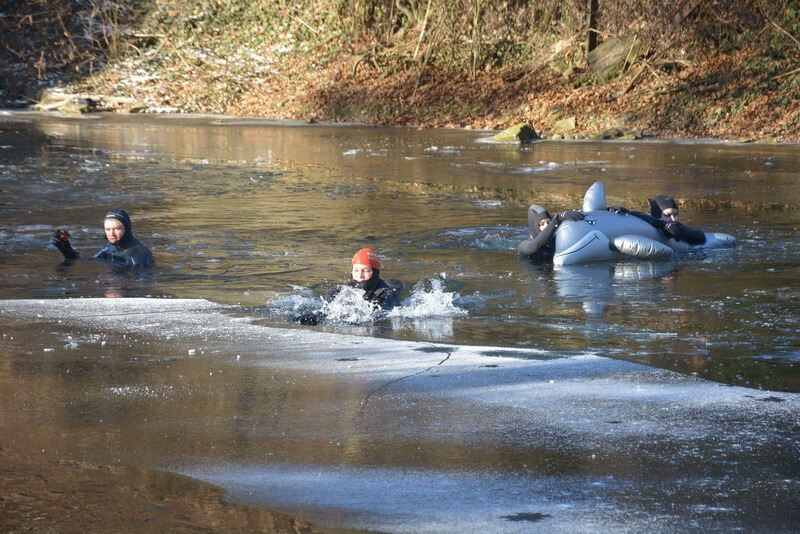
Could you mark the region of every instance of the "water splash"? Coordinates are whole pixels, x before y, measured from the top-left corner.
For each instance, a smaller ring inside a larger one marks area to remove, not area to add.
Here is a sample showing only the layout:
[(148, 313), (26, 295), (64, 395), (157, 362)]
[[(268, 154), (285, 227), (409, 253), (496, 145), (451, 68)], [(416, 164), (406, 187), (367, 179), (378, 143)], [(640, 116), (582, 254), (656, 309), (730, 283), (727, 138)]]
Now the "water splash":
[(291, 285), (293, 291), (291, 294), (278, 296), (269, 301), (268, 308), (277, 315), (283, 315), (287, 313), (295, 314), (306, 311), (319, 309), (321, 298), (315, 295), (311, 289), (300, 286)]
[[(292, 294), (276, 297), (270, 301), (269, 306), (273, 313), (297, 315), (313, 313), (323, 317), (328, 324), (353, 325), (367, 325), (385, 317), (390, 319), (393, 326), (397, 329), (406, 328), (408, 320), (412, 320), (415, 324), (421, 319), (449, 319), (460, 316), (467, 315), (467, 311), (457, 305), (461, 295), (449, 288), (445, 273), (441, 273), (439, 276), (421, 281), (414, 285), (410, 295), (398, 306), (387, 313), (365, 299), (363, 290), (342, 285), (333, 298), (315, 296), (310, 289), (299, 286), (292, 286), (294, 290)], [(441, 330), (441, 325), (437, 324), (435, 330)]]
[(323, 302), (321, 312), (325, 317), (327, 322), (362, 325), (372, 323), (381, 314), (381, 310), (377, 308), (369, 301), (364, 299), (364, 290), (347, 286), (343, 286), (333, 299)]
[(276, 297), (268, 303), (269, 310), (276, 315), (284, 315), (288, 314), (292, 317), (312, 314), (324, 319), (326, 323), (353, 325), (364, 325), (373, 323), (381, 315), (382, 310), (375, 308), (371, 302), (364, 299), (364, 290), (342, 285), (333, 297), (316, 296), (311, 289), (305, 287), (292, 285), (293, 293)]
[(446, 277), (444, 272), (437, 277), (421, 281), (415, 285), (410, 296), (402, 302), (400, 306), (389, 312), (389, 317), (417, 319), (435, 317), (450, 317), (466, 315), (467, 311), (457, 306), (455, 302), (459, 297), (459, 293), (448, 291), (446, 284)]

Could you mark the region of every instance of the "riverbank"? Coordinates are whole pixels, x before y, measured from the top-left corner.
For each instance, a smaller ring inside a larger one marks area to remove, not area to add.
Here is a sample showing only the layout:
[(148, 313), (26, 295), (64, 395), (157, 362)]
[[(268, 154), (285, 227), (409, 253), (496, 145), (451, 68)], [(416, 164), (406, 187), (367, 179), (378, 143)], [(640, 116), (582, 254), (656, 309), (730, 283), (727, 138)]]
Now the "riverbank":
[[(63, 109), (75, 112), (105, 109), (127, 112), (219, 114), (287, 119), (428, 127), (499, 129), (524, 121), (548, 138), (568, 125), (559, 138), (582, 138), (616, 130), (657, 137), (712, 138), (741, 141), (800, 142), (800, 41), (793, 33), (800, 20), (798, 8), (750, 0), (731, 12), (719, 13), (712, 2), (685, 1), (676, 13), (660, 11), (659, 4), (639, 0), (649, 17), (635, 21), (638, 53), (624, 60), (620, 73), (602, 80), (586, 54), (582, 38), (586, 30), (580, 9), (552, 4), (552, 28), (522, 23), (543, 17), (534, 6), (520, 7), (521, 12), (472, 3), (429, 3), (427, 11), (409, 1), (409, 11), (399, 14), (392, 3), (355, 4), (347, 11), (331, 2), (296, 4), (233, 1), (221, 6), (210, 0), (196, 5), (178, 0), (118, 6), (98, 1), (100, 8), (81, 16), (57, 0), (43, 0), (57, 16), (46, 17), (32, 7), (11, 7), (0, 21), (0, 29), (12, 35), (5, 50), (0, 50), (0, 101), (41, 104), (47, 91), (84, 96)], [(606, 1), (600, 27), (605, 43), (629, 37), (631, 6)]]
[[(599, 85), (584, 85), (547, 68), (534, 73), (513, 70), (456, 75), (431, 69), (421, 84), (417, 73), (409, 72), (386, 75), (364, 63), (359, 55), (344, 56), (330, 62), (320, 71), (313, 59), (302, 57), (283, 58), (277, 74), (241, 87), (235, 95), (219, 94), (219, 88), (208, 79), (219, 75), (186, 68), (180, 61), (148, 74), (141, 84), (141, 62), (128, 58), (88, 79), (58, 88), (55, 93), (79, 94), (102, 101), (98, 95), (110, 95), (111, 110), (159, 113), (214, 113), (237, 116), (274, 118), (310, 122), (354, 122), (378, 125), (499, 130), (524, 121), (544, 137), (585, 138), (616, 130), (656, 138), (712, 138), (741, 142), (800, 142), (800, 100), (791, 95), (791, 85), (778, 83), (766, 89), (773, 79), (742, 70), (741, 64), (754, 60), (745, 51), (734, 55), (708, 58), (679, 73), (635, 80), (636, 73)], [(575, 123), (566, 132), (555, 134), (561, 121)]]

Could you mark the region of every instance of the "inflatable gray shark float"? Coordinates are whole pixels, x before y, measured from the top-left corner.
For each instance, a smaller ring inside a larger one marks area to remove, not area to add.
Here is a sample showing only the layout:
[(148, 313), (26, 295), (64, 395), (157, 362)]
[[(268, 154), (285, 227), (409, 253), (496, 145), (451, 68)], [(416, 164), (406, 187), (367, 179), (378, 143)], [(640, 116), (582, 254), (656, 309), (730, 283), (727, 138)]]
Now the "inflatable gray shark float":
[(583, 221), (565, 221), (557, 229), (555, 235), (555, 253), (553, 259), (555, 265), (569, 265), (611, 260), (632, 257), (651, 260), (666, 259), (674, 253), (697, 249), (716, 248), (736, 246), (736, 239), (731, 235), (715, 232), (705, 233), (706, 241), (703, 245), (691, 245), (665, 236), (656, 228), (647, 222), (636, 217), (617, 214), (607, 210), (604, 182), (595, 182), (587, 191), (584, 197), (582, 209), (584, 216)]

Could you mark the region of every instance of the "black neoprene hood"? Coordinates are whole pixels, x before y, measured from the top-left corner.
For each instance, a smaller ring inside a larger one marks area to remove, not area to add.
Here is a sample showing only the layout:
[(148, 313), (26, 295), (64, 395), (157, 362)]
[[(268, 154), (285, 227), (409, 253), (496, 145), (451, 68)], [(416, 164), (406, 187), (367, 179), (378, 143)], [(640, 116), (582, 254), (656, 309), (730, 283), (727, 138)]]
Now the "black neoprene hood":
[(104, 219), (112, 219), (120, 221), (123, 225), (125, 232), (119, 244), (124, 248), (126, 243), (129, 243), (133, 238), (132, 224), (129, 216), (125, 210), (121, 209), (113, 209), (106, 212)]
[(535, 204), (530, 206), (528, 213), (528, 223), (531, 237), (535, 237), (541, 233), (540, 222), (545, 219), (552, 219), (548, 211), (543, 207)]
[(658, 195), (652, 199), (650, 204), (651, 206), (651, 215), (657, 218), (661, 218), (663, 211), (667, 209), (673, 208), (677, 210), (678, 206), (672, 197), (665, 195)]

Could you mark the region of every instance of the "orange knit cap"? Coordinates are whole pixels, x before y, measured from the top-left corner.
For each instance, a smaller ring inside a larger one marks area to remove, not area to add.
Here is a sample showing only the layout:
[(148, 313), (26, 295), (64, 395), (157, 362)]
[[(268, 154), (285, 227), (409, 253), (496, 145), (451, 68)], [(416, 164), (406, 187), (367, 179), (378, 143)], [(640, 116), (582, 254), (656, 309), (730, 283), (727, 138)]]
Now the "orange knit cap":
[(362, 248), (353, 256), (352, 260), (352, 264), (368, 265), (374, 269), (381, 270), (381, 263), (378, 258), (376, 253), (372, 249), (368, 248)]

